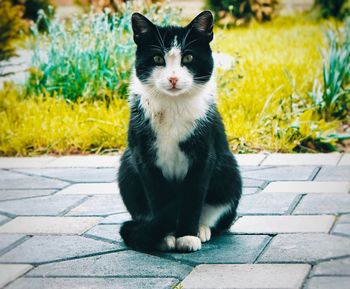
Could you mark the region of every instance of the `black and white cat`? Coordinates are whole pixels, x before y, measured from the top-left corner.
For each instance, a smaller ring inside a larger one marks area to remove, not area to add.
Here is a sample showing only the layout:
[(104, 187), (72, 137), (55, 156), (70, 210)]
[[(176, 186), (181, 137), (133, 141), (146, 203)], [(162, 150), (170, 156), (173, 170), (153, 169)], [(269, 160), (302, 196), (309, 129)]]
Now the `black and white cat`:
[(209, 11), (204, 11), (185, 27), (158, 27), (139, 13), (132, 14), (132, 26), (137, 47), (135, 68), (130, 87), (130, 99), (131, 112), (128, 135), (128, 147), (122, 156), (118, 179), (121, 195), (125, 204), (133, 219), (123, 224), (120, 233), (126, 244), (135, 249), (144, 251), (158, 249), (162, 250), (195, 251), (201, 249), (201, 243), (209, 241), (213, 232), (225, 231), (229, 228), (236, 216), (236, 209), (241, 196), (242, 184), (237, 164), (229, 148), (221, 118), (216, 108), (215, 95), (215, 81), (212, 75), (214, 66), (211, 49), (209, 44), (213, 38), (213, 17)]

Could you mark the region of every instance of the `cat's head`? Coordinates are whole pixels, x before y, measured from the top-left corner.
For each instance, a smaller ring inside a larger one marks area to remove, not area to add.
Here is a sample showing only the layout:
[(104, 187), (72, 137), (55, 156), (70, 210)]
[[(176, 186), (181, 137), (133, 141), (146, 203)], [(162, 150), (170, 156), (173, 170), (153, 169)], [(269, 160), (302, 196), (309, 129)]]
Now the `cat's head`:
[(132, 14), (132, 26), (134, 34), (134, 40), (137, 45), (135, 67), (136, 75), (140, 81), (154, 92), (168, 96), (176, 96), (193, 92), (201, 88), (210, 80), (213, 70), (213, 61), (211, 49), (209, 44), (213, 38), (213, 17), (210, 11), (204, 11), (197, 16), (194, 20), (185, 27), (169, 26), (161, 27), (154, 24), (144, 16), (138, 13)]

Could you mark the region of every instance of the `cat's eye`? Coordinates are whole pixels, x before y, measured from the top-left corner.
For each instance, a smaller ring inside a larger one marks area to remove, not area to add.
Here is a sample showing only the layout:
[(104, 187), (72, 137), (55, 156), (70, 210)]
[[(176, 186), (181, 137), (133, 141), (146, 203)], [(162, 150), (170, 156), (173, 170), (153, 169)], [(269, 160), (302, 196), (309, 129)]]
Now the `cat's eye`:
[(184, 63), (188, 63), (192, 62), (193, 58), (194, 57), (190, 54), (185, 55), (182, 59), (183, 64)]
[(164, 62), (165, 62), (163, 57), (159, 55), (155, 55), (153, 58), (153, 59), (156, 64), (161, 64), (159, 65), (164, 64)]

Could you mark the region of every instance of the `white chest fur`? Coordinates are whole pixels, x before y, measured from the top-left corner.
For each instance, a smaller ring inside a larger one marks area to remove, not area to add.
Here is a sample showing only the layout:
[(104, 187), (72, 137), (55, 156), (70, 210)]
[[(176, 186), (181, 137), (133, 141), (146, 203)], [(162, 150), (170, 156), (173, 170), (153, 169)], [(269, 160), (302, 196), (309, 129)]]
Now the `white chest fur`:
[(210, 104), (213, 100), (213, 86), (208, 83), (208, 86), (201, 90), (196, 94), (186, 95), (171, 97), (167, 95), (151, 94), (144, 90), (139, 95), (141, 96), (140, 103), (146, 115), (150, 120), (152, 127), (156, 134), (156, 139), (155, 146), (157, 154), (156, 164), (161, 170), (165, 178), (170, 180), (174, 179), (181, 180), (186, 176), (189, 165), (188, 159), (178, 145), (187, 139), (195, 129), (196, 121), (205, 117)]

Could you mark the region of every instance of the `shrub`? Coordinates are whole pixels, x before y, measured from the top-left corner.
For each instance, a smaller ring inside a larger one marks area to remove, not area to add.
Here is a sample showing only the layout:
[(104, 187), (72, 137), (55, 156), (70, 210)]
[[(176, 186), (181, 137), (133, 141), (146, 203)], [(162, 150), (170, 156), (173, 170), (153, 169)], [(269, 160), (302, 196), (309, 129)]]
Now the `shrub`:
[(348, 18), (344, 27), (341, 31), (341, 33), (337, 33), (333, 30), (328, 30), (326, 34), (328, 39), (329, 49), (328, 51), (323, 50), (323, 75), (322, 84), (315, 80), (312, 92), (310, 94), (315, 105), (319, 113), (327, 120), (334, 118), (340, 118), (346, 116), (349, 110), (350, 98), (349, 96), (350, 92), (349, 82), (350, 76), (350, 18)]
[(270, 20), (275, 15), (277, 8), (278, 4), (278, 0), (208, 0), (208, 6), (215, 12), (219, 19), (219, 23), (226, 24), (235, 24), (239, 25), (248, 21), (253, 17), (257, 20), (261, 22)]
[[(36, 39), (33, 61), (29, 80), (27, 84), (28, 94), (36, 94), (45, 93), (62, 95), (66, 99), (74, 101), (81, 97), (85, 99), (110, 99), (115, 97), (126, 98), (131, 66), (133, 61), (135, 46), (133, 42), (130, 18), (134, 7), (129, 4), (124, 4), (123, 14), (94, 13), (86, 14), (80, 17), (73, 18), (70, 23), (64, 22), (56, 17), (49, 23), (47, 35), (40, 37), (37, 31), (33, 31)], [(166, 5), (161, 7), (157, 6), (152, 6), (146, 11), (146, 15), (160, 24), (175, 23), (179, 18), (179, 13)]]
[(21, 20), (22, 10), (20, 6), (13, 6), (9, 0), (3, 0), (0, 6), (0, 61), (6, 60), (15, 55), (16, 46), (16, 42), (20, 39), (23, 31), (26, 27), (25, 22)]
[(326, 18), (330, 17), (334, 17), (342, 19), (343, 18), (350, 13), (350, 1), (348, 0), (315, 0), (315, 7), (318, 11), (321, 17)]

